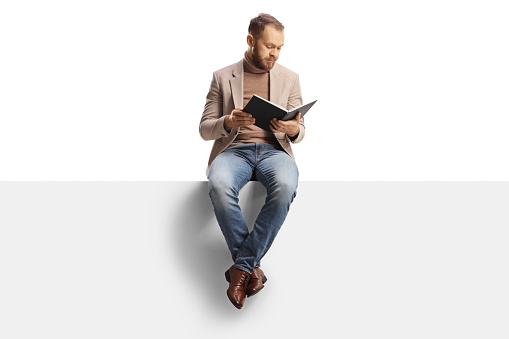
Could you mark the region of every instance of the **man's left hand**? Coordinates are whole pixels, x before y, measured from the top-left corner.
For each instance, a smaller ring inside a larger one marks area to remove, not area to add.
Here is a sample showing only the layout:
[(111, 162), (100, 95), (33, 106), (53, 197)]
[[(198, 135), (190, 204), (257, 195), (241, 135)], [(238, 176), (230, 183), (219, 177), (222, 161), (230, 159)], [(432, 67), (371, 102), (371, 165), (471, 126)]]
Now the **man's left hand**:
[(271, 125), (270, 127), (273, 133), (279, 132), (284, 133), (291, 137), (297, 135), (299, 131), (299, 123), (301, 115), (300, 111), (295, 118), (291, 120), (285, 121), (274, 118), (271, 121)]

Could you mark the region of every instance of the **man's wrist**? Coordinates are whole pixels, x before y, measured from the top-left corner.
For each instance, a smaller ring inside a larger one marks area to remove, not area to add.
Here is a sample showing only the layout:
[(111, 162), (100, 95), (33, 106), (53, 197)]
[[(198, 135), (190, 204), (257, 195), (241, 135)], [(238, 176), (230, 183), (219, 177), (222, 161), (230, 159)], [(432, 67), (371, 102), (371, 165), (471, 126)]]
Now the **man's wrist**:
[(300, 130), (298, 129), (296, 133), (292, 134), (288, 134), (289, 139), (290, 138), (294, 138), (298, 136)]
[(231, 128), (228, 124), (229, 120), (229, 116), (226, 116), (224, 120), (223, 127), (224, 125), (225, 130), (229, 132), (231, 129)]

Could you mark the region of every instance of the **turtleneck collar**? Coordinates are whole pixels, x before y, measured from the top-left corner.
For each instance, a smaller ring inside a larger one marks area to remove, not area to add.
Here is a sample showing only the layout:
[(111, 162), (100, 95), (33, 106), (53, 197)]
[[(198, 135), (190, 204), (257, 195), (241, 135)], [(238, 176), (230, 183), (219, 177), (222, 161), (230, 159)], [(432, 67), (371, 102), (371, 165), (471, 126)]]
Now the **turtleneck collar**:
[(263, 73), (267, 73), (268, 71), (258, 68), (254, 63), (247, 55), (247, 51), (246, 50), (244, 57), (244, 71), (251, 73), (256, 73), (254, 74)]

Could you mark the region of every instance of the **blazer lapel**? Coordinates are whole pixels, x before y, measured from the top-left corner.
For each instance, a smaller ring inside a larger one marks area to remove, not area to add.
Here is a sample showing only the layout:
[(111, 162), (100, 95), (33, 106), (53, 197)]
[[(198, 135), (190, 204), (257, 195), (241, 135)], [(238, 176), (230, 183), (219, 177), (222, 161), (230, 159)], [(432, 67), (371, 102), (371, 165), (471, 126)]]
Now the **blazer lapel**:
[[(232, 75), (230, 79), (230, 84), (232, 96), (235, 108), (243, 108), (243, 60), (242, 60), (236, 64), (232, 72)], [(279, 101), (280, 99), (280, 93), (282, 86), (282, 80), (279, 74), (279, 68), (277, 63), (269, 73), (269, 101), (270, 101), (286, 108), (286, 103), (281, 104)]]
[(279, 68), (277, 64), (276, 64), (269, 73), (270, 82), (269, 83), (269, 101), (285, 108), (286, 110), (286, 104), (283, 104), (283, 105), (279, 102), (280, 98), (280, 93), (282, 86), (282, 80), (280, 76), (279, 75)]
[[(269, 72), (269, 101), (278, 105), (286, 109), (288, 104), (280, 102), (281, 96), (281, 92), (283, 80), (279, 73), (279, 68), (277, 64)], [(274, 134), (282, 146), (281, 140), (285, 140), (285, 134), (279, 132)]]
[(232, 72), (232, 76), (230, 79), (230, 84), (232, 96), (235, 108), (243, 108), (243, 60), (242, 60), (236, 64)]

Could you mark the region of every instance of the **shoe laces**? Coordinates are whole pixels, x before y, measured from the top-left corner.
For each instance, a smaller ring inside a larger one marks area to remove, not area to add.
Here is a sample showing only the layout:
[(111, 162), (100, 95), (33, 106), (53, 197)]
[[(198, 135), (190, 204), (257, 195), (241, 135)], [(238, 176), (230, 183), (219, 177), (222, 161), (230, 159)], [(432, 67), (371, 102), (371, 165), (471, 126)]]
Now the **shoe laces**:
[(244, 289), (247, 285), (248, 279), (250, 275), (247, 273), (243, 273), (241, 277), (240, 282), (239, 282), (242, 287), (243, 285)]

